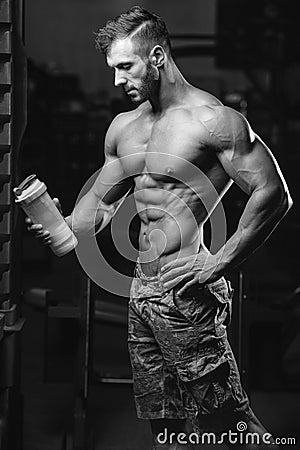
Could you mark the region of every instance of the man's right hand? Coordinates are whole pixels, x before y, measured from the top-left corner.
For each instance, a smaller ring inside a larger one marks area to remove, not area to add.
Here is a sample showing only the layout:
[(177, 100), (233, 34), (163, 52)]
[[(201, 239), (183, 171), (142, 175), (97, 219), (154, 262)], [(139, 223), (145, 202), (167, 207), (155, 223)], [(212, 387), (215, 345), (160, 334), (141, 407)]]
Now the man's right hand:
[[(51, 240), (49, 231), (43, 229), (43, 225), (41, 224), (31, 222), (33, 221), (28, 217), (26, 217), (25, 222), (27, 226), (27, 230), (37, 239), (39, 239), (42, 244), (47, 245), (51, 245), (52, 241)], [(60, 203), (58, 199), (53, 197), (53, 201), (60, 212), (62, 215), (62, 211)]]

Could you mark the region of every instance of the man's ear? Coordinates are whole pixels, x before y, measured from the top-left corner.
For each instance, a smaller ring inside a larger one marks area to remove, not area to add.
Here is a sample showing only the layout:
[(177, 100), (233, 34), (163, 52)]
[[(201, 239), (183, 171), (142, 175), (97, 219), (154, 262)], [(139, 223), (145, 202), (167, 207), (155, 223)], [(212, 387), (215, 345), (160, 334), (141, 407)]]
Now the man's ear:
[(162, 66), (165, 63), (166, 59), (166, 54), (164, 50), (160, 45), (156, 45), (151, 51), (149, 55), (149, 57), (151, 64), (158, 68)]

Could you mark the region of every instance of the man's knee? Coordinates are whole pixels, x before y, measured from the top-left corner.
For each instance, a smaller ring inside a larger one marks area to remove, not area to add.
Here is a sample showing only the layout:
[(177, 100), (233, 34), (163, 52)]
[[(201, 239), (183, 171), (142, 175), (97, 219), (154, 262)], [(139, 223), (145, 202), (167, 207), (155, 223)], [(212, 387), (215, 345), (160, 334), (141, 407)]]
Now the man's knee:
[(266, 429), (258, 419), (254, 416), (247, 424), (247, 430), (243, 434), (241, 442), (237, 443), (232, 443), (228, 442), (227, 444), (229, 448), (232, 448), (232, 450), (270, 450), (270, 445), (272, 446), (272, 450), (277, 450), (280, 448), (275, 442), (271, 434)]
[(271, 434), (266, 429), (258, 419), (255, 416), (248, 422), (247, 427), (247, 432), (251, 435), (259, 436), (259, 441), (260, 447), (258, 448), (269, 448), (270, 444), (272, 444), (272, 450), (280, 447), (275, 443), (274, 439)]

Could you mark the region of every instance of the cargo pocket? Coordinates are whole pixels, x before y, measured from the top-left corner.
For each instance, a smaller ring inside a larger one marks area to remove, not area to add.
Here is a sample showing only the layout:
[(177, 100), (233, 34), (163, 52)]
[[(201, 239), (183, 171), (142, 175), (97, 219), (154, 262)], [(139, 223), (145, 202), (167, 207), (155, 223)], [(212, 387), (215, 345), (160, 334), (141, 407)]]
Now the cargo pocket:
[(210, 293), (218, 302), (218, 310), (215, 318), (215, 322), (217, 329), (219, 335), (224, 333), (223, 327), (227, 327), (231, 322), (232, 310), (232, 299), (234, 294), (234, 290), (232, 288), (230, 282), (223, 277), (216, 282), (206, 285), (206, 288)]
[(191, 376), (191, 374), (188, 367), (183, 368), (178, 372), (180, 377), (186, 384), (186, 389), (189, 391), (197, 405), (198, 412), (201, 414), (212, 414), (217, 412), (224, 408), (232, 408), (235, 402), (230, 384), (228, 379), (229, 375), (229, 367), (227, 362), (220, 364), (216, 369), (200, 377), (195, 370)]
[(191, 358), (181, 361), (176, 364), (176, 368), (180, 379), (184, 382), (194, 381), (194, 380), (203, 378), (211, 373), (220, 366), (223, 362), (227, 361), (226, 353), (226, 349), (224, 346), (222, 341), (215, 341), (214, 345), (210, 345), (205, 347), (198, 346), (197, 350), (197, 354)]
[(234, 293), (234, 289), (233, 289), (229, 280), (227, 280), (223, 277), (221, 278), (215, 282), (205, 285), (205, 288), (209, 290), (210, 293), (214, 295), (219, 302), (223, 303), (227, 303), (231, 301), (233, 297)]

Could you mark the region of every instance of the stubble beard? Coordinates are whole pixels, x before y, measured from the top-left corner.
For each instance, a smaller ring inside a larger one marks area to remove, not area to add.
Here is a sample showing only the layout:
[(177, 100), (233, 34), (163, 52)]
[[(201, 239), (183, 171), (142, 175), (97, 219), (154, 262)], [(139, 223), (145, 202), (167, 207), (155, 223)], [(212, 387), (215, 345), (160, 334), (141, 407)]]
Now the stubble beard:
[(139, 105), (149, 100), (157, 93), (159, 85), (159, 79), (157, 79), (155, 70), (149, 62), (147, 65), (147, 70), (145, 75), (142, 79), (140, 88), (138, 90), (138, 94), (139, 94), (137, 98), (133, 97), (130, 97), (132, 102), (133, 103), (138, 106)]

